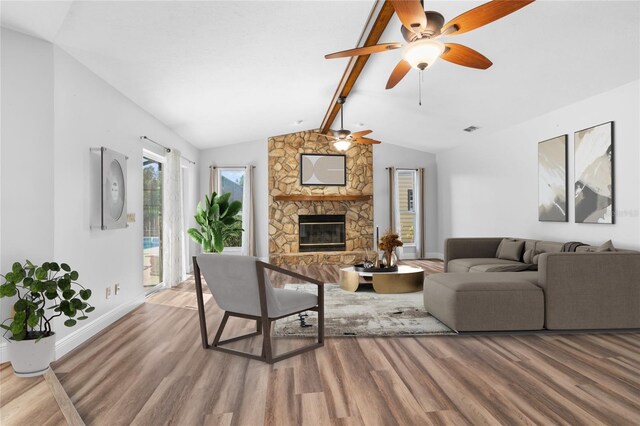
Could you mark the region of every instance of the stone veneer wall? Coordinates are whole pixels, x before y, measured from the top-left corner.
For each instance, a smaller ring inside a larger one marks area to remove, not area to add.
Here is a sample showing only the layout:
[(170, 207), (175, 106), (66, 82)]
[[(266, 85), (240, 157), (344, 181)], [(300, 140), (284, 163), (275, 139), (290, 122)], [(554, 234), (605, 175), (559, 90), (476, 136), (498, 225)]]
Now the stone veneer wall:
[[(372, 146), (355, 144), (346, 152), (347, 182), (346, 187), (328, 186), (301, 186), (300, 181), (300, 153), (325, 154), (337, 154), (331, 143), (309, 131), (295, 133), (268, 138), (269, 192), (269, 253), (270, 261), (275, 264), (350, 264), (362, 261), (366, 249), (373, 250), (373, 198), (366, 201), (274, 201), (274, 195), (373, 195), (373, 153)], [(342, 252), (309, 252), (299, 253), (298, 248), (298, 214), (346, 214), (346, 242), (347, 250)]]

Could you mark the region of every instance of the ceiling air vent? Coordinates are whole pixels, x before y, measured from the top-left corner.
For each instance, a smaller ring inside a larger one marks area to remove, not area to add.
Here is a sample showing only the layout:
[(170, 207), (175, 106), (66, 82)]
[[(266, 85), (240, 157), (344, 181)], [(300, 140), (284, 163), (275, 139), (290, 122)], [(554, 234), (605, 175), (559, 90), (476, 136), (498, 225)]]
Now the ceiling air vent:
[(473, 132), (479, 129), (479, 127), (475, 126), (470, 126), (468, 127), (464, 129), (462, 129), (466, 132)]

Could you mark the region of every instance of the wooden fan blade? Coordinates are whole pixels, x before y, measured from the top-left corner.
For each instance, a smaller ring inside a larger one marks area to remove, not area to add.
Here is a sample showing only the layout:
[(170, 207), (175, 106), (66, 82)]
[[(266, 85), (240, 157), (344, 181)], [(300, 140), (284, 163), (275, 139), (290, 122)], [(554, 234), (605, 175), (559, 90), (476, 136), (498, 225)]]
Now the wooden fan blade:
[(372, 130), (365, 130), (357, 132), (351, 134), (352, 137), (355, 138), (359, 138), (373, 132)]
[(382, 142), (380, 141), (367, 138), (360, 138), (353, 141), (355, 143), (368, 145), (379, 144)]
[(502, 18), (532, 3), (535, 0), (494, 0), (470, 10), (456, 17), (444, 25), (441, 32), (446, 35), (458, 35), (478, 28)]
[(427, 26), (427, 21), (424, 9), (419, 0), (392, 0), (392, 4), (402, 24), (409, 30), (419, 35)]
[(386, 85), (386, 89), (390, 89), (394, 87), (398, 82), (402, 80), (404, 76), (408, 73), (411, 68), (410, 64), (404, 60), (401, 60), (396, 66), (392, 72)]
[(402, 43), (385, 43), (381, 44), (346, 50), (326, 55), (325, 56), (326, 59), (330, 59), (348, 57), (364, 55), (383, 52), (383, 51), (392, 50), (402, 47)]
[(445, 43), (446, 50), (441, 56), (441, 58), (452, 63), (463, 66), (479, 69), (486, 69), (492, 66), (492, 62), (482, 54), (466, 46), (454, 43)]

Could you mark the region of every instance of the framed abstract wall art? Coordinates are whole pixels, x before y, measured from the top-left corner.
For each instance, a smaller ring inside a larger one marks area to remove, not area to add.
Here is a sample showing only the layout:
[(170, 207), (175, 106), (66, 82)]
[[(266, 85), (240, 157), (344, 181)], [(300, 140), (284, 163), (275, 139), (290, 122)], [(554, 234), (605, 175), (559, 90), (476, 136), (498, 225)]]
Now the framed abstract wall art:
[(301, 185), (306, 186), (346, 186), (346, 156), (334, 154), (301, 154)]
[(575, 188), (575, 223), (592, 223), (611, 224), (615, 223), (614, 204), (614, 122), (609, 122), (575, 132), (574, 137), (574, 166)]
[(538, 213), (539, 221), (550, 222), (568, 222), (568, 214), (567, 209), (568, 205), (567, 156), (567, 135), (563, 135), (538, 143), (538, 170), (539, 190)]

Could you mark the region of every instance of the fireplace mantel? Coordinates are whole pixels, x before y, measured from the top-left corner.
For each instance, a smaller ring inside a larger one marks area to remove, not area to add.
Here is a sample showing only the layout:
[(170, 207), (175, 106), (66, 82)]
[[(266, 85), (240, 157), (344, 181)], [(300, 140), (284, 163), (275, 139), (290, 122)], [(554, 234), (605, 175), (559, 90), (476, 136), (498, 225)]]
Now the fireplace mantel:
[(371, 200), (372, 196), (370, 195), (277, 195), (273, 197), (274, 201), (341, 201), (367, 201)]

